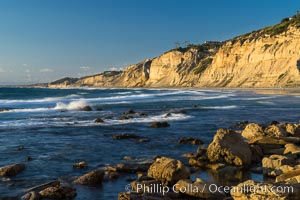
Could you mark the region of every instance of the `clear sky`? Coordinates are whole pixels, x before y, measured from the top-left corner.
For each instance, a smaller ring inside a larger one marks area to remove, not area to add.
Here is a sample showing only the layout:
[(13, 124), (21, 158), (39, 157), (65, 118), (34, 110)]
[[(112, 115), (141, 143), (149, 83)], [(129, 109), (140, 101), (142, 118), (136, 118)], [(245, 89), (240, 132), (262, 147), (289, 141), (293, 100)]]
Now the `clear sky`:
[(196, 44), (209, 40), (226, 40), (240, 34), (246, 33), (266, 26), (276, 24), (283, 18), (294, 15), (300, 8), (300, 0), (154, 0), (0, 0), (0, 84), (13, 84), (41, 82), (46, 82), (67, 76), (78, 77), (101, 72), (113, 68), (124, 68), (124, 66), (138, 62), (148, 58), (153, 58), (174, 47), (177, 40), (183, 44), (186, 41)]

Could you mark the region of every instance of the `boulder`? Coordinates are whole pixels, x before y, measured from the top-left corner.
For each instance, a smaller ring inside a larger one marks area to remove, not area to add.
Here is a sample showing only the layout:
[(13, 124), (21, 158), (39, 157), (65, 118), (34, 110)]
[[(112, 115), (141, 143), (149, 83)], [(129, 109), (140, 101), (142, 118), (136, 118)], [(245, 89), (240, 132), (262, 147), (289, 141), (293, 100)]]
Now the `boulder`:
[(73, 164), (73, 168), (75, 169), (79, 169), (88, 168), (88, 164), (84, 161), (83, 161)]
[(83, 185), (87, 185), (92, 186), (101, 185), (104, 175), (104, 171), (102, 170), (94, 170), (82, 176), (81, 176), (74, 181), (74, 183)]
[(127, 110), (129, 111), (123, 112), (124, 115), (135, 114), (137, 113), (132, 109)]
[(156, 180), (160, 180), (161, 181), (163, 185), (172, 185), (176, 183), (178, 181), (182, 179), (188, 179), (190, 175), (189, 171), (184, 165), (181, 161), (169, 158), (163, 157), (159, 158), (157, 158), (155, 162), (149, 167), (148, 172), (148, 177)]
[(294, 136), (299, 137), (300, 135), (300, 124), (293, 124), (287, 123), (285, 129), (286, 127), (286, 132), (291, 135)]
[(251, 158), (253, 163), (255, 163), (260, 162), (263, 156), (263, 152), (262, 148), (258, 145), (250, 145), (251, 155), (252, 155)]
[(258, 124), (254, 123), (251, 123), (247, 125), (243, 131), (242, 134), (243, 137), (249, 140), (257, 137), (265, 136), (262, 126)]
[[(298, 168), (299, 169), (294, 169), (286, 172), (276, 177), (276, 182), (291, 182), (291, 178), (292, 180), (295, 176), (296, 177), (300, 176), (300, 169)], [(298, 183), (300, 183), (299, 181)]]
[(93, 121), (96, 123), (104, 123), (104, 120), (100, 118), (97, 118)]
[(151, 123), (149, 127), (152, 128), (156, 128), (169, 127), (170, 126), (168, 122), (155, 122)]
[(295, 161), (292, 159), (285, 156), (279, 155), (270, 155), (272, 156), (263, 158), (262, 162), (263, 172), (264, 175), (273, 176), (277, 176), (283, 173), (283, 171), (279, 168), (282, 167), (283, 165), (287, 165), (291, 166), (295, 165)]
[[(233, 199), (236, 200), (245, 200), (249, 199), (260, 200), (288, 200), (297, 199), (297, 193), (294, 194), (292, 191), (293, 189), (288, 185), (282, 185), (267, 183), (262, 183), (256, 182), (252, 180), (248, 180), (235, 186), (231, 188), (230, 193)], [(283, 190), (279, 190), (281, 189), (284, 187), (286, 188)], [(280, 189), (276, 190), (276, 188), (277, 187)]]
[(300, 155), (300, 147), (295, 145), (296, 144), (288, 143), (290, 144), (286, 144), (285, 147), (283, 154), (289, 154), (296, 155), (296, 156)]
[(41, 197), (41, 199), (45, 199), (60, 200), (71, 200), (75, 198), (77, 194), (75, 188), (67, 186), (57, 186), (55, 187), (49, 187), (39, 192), (39, 194)]
[(276, 125), (272, 125), (268, 126), (265, 130), (265, 133), (270, 136), (280, 137), (284, 137), (287, 136), (287, 132), (286, 131), (282, 126)]
[(25, 165), (21, 163), (17, 163), (19, 164), (14, 164), (6, 166), (0, 168), (0, 176), (14, 176), (20, 173), (25, 169)]
[(131, 116), (122, 116), (118, 119), (121, 120), (128, 120), (134, 118)]
[(150, 140), (150, 139), (146, 137), (142, 137), (134, 134), (125, 133), (123, 134), (118, 134), (112, 135), (112, 139), (117, 140), (126, 139), (130, 139), (134, 140), (138, 142), (149, 142)]
[(238, 166), (246, 166), (250, 164), (251, 162), (251, 151), (249, 146), (243, 139), (240, 134), (238, 134), (231, 130), (221, 129), (219, 129), (214, 137), (213, 141), (212, 141), (208, 147), (207, 151), (207, 155), (208, 159), (212, 162), (226, 162), (226, 163)]
[(183, 138), (180, 138), (178, 143), (181, 144), (189, 144), (196, 145), (200, 145), (204, 143), (202, 140), (193, 138), (185, 137), (181, 137)]
[(34, 191), (31, 192), (27, 193), (20, 198), (23, 200), (40, 200), (41, 198), (41, 196), (39, 195), (40, 194)]
[(81, 108), (79, 109), (82, 111), (92, 111), (92, 107), (88, 105), (84, 106)]

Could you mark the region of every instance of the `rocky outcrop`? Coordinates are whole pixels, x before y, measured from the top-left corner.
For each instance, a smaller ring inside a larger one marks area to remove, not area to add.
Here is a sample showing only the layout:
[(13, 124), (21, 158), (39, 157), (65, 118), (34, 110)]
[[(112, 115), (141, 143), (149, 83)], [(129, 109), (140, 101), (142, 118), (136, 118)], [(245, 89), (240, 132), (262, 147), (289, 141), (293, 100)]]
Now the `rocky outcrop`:
[(190, 175), (189, 171), (181, 161), (169, 158), (163, 157), (159, 158), (157, 158), (155, 162), (149, 167), (148, 172), (148, 177), (151, 178), (161, 181), (163, 185), (171, 185), (182, 179), (188, 179)]
[(19, 164), (14, 164), (6, 166), (0, 168), (0, 176), (14, 176), (18, 174), (24, 170), (25, 169), (25, 165), (21, 163), (17, 163)]
[(74, 183), (84, 185), (92, 186), (101, 185), (104, 175), (104, 171), (102, 170), (94, 170), (78, 178), (74, 181)]
[(250, 164), (251, 162), (251, 151), (249, 146), (243, 139), (240, 134), (233, 132), (235, 131), (223, 129), (219, 129), (214, 137), (213, 141), (210, 144), (207, 150), (207, 154), (208, 158), (211, 162), (226, 162), (226, 163), (238, 166), (246, 166)]

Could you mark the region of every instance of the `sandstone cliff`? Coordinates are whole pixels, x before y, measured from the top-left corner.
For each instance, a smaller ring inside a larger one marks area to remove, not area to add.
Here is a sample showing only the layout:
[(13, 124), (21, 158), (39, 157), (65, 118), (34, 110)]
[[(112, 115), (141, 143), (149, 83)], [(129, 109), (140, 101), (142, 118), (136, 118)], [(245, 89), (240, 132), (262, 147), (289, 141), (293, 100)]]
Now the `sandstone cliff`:
[(137, 64), (128, 66), (123, 72), (105, 72), (97, 75), (81, 78), (75, 81), (58, 81), (48, 84), (49, 87), (78, 87), (82, 86), (105, 87), (251, 87), (300, 87), (300, 16), (298, 15), (291, 18), (283, 20), (280, 24), (249, 33), (224, 42), (207, 42), (201, 45), (190, 45), (185, 48), (179, 48), (171, 50), (152, 60), (146, 60)]

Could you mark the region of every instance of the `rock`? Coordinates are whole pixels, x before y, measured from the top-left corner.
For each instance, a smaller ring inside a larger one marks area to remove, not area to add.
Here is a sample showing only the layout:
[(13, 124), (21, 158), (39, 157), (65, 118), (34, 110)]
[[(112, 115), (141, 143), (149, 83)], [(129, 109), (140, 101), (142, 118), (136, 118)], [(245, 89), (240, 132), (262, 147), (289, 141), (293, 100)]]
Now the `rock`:
[(167, 118), (172, 116), (172, 113), (168, 113), (163, 117)]
[(148, 172), (148, 177), (152, 178), (156, 180), (160, 180), (161, 181), (163, 185), (171, 185), (182, 179), (188, 179), (190, 175), (189, 171), (188, 170), (181, 161), (169, 158), (163, 157), (159, 158), (157, 158), (155, 162), (149, 167)]
[(295, 170), (291, 170), (284, 173), (276, 177), (276, 182), (283, 182), (292, 181), (290, 180), (294, 177), (298, 177), (300, 174), (300, 169), (293, 169)]
[(132, 109), (127, 110), (129, 111), (123, 112), (124, 115), (135, 114), (137, 113)]
[(117, 134), (112, 136), (112, 139), (116, 140), (127, 139), (132, 139), (138, 142), (149, 142), (150, 140), (149, 138), (143, 137), (138, 136), (134, 134), (125, 133), (123, 134)]
[(285, 147), (283, 154), (286, 154), (284, 155), (289, 154), (296, 155), (296, 156), (300, 155), (300, 147), (295, 145), (296, 144), (294, 144), (288, 143), (290, 144), (286, 144)]
[[(239, 184), (231, 189), (230, 192), (231, 195), (234, 200), (245, 200), (249, 199), (262, 200), (288, 200), (297, 199), (297, 192), (295, 195), (292, 191), (291, 187), (288, 185), (282, 185), (267, 183), (262, 183), (256, 182), (252, 180), (249, 180)], [(280, 188), (282, 188), (283, 189), (281, 191)], [(275, 188), (279, 188), (278, 190)]]
[(226, 162), (226, 163), (238, 166), (246, 166), (250, 164), (251, 162), (251, 151), (249, 145), (245, 142), (241, 136), (241, 135), (236, 133), (231, 130), (219, 129), (215, 135), (213, 140), (208, 147), (207, 152), (208, 159), (212, 162)]
[(10, 110), (7, 108), (0, 108), (0, 112), (6, 112)]
[(293, 136), (299, 137), (300, 135), (300, 124), (292, 124), (288, 123), (285, 128), (286, 128), (286, 132)]
[(123, 139), (136, 139), (140, 138), (140, 137), (134, 134), (125, 133), (123, 134), (116, 134), (112, 136), (112, 139), (118, 140)]
[(39, 193), (33, 191), (31, 192), (30, 192), (26, 194), (21, 197), (21, 200), (40, 200), (41, 199), (41, 195), (40, 197)]
[(235, 128), (240, 128), (245, 129), (246, 127), (249, 123), (248, 121), (243, 121), (235, 123), (232, 127)]
[(208, 185), (209, 185), (207, 182), (197, 179), (197, 181), (193, 182), (189, 180), (179, 180), (175, 185), (175, 190), (182, 193), (193, 197), (207, 199), (209, 198), (214, 199), (223, 199), (227, 196), (223, 193), (216, 192), (216, 193), (210, 191)]
[(17, 147), (17, 151), (23, 151), (24, 150), (24, 146), (22, 145), (21, 145)]
[(288, 142), (284, 140), (285, 138), (284, 139), (280, 138), (271, 137), (267, 136), (268, 137), (258, 137), (250, 139), (248, 142), (250, 144), (267, 145), (276, 145), (283, 146), (288, 143)]
[(150, 124), (150, 128), (156, 128), (169, 127), (170, 126), (168, 122), (154, 122)]
[(111, 181), (119, 178), (120, 176), (120, 174), (118, 172), (114, 171), (106, 171), (103, 179), (106, 180), (107, 180)]
[(280, 167), (284, 165), (288, 165), (291, 166), (295, 165), (295, 161), (292, 159), (285, 156), (279, 155), (270, 155), (272, 156), (263, 158), (262, 162), (263, 172), (264, 175), (273, 176), (277, 176), (281, 174), (282, 174), (282, 170), (280, 170)]
[(73, 168), (75, 169), (79, 169), (88, 168), (88, 164), (84, 161), (83, 161), (73, 164)]
[(272, 121), (271, 121), (270, 125), (277, 125), (281, 123), (275, 120), (274, 120)]
[(125, 120), (132, 119), (134, 117), (130, 116), (122, 116), (118, 119), (121, 120)]
[(104, 175), (104, 171), (102, 170), (94, 170), (78, 178), (74, 181), (74, 183), (83, 185), (87, 185), (92, 186), (101, 185)]
[(284, 136), (283, 137), (287, 136), (287, 133), (285, 129), (277, 125), (273, 125), (269, 126), (264, 130), (267, 135), (272, 136), (279, 137), (282, 136), (280, 137)]
[(157, 186), (161, 185), (161, 182), (157, 180), (153, 180), (153, 179), (151, 180), (135, 181), (131, 182), (131, 184), (130, 184), (132, 187), (132, 191), (137, 192), (143, 192), (145, 187), (150, 187), (156, 185), (154, 186), (158, 185)]
[(189, 144), (196, 145), (200, 145), (204, 143), (202, 140), (193, 138), (182, 137), (182, 139), (181, 137), (178, 143), (181, 144)]
[(149, 116), (145, 113), (139, 113), (140, 118), (141, 117), (144, 117)]
[(251, 123), (247, 125), (243, 131), (242, 134), (243, 137), (249, 140), (257, 137), (265, 136), (265, 134), (261, 125), (253, 123)]
[(258, 145), (250, 145), (251, 155), (252, 155), (251, 158), (252, 162), (256, 163), (261, 161), (261, 160), (263, 156), (263, 152), (262, 148)]
[(100, 118), (97, 118), (93, 121), (96, 123), (104, 123), (104, 120)]
[(85, 106), (79, 109), (82, 111), (92, 111), (92, 107), (88, 105)]
[(25, 165), (21, 163), (17, 163), (19, 164), (14, 164), (6, 166), (0, 168), (0, 176), (14, 176), (20, 173), (25, 169)]
[(28, 192), (32, 192), (30, 191), (38, 192), (45, 189), (49, 187), (55, 187), (60, 186), (60, 181), (54, 180), (56, 181), (51, 181), (44, 184), (39, 185), (31, 188), (26, 191)]
[(67, 186), (57, 186), (55, 187), (49, 187), (39, 192), (40, 195), (42, 199), (63, 200), (71, 200), (75, 198), (77, 194), (75, 188)]
[(33, 158), (29, 156), (25, 158), (25, 161), (29, 162), (33, 160)]
[(197, 156), (197, 154), (192, 152), (190, 153), (186, 153), (182, 154), (182, 157), (189, 158), (196, 158)]

